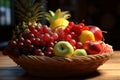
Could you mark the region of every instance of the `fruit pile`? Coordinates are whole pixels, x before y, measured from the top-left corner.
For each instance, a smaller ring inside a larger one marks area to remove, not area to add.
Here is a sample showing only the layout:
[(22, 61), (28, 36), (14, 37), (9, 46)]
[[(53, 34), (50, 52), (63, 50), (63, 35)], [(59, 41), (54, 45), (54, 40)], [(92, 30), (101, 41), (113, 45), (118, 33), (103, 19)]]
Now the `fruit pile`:
[[(102, 32), (99, 27), (94, 26), (90, 25), (86, 25), (83, 23), (76, 24), (73, 22), (67, 20), (68, 16), (69, 18), (68, 12), (61, 12), (59, 8), (55, 13), (52, 11), (48, 11), (51, 13), (46, 13), (46, 18), (50, 23), (50, 27), (46, 25), (26, 24), (25, 23), (22, 25), (27, 25), (27, 30), (25, 30), (18, 36), (14, 38), (9, 42), (7, 47), (4, 49), (3, 53), (9, 55), (15, 56), (26, 55), (31, 55), (46, 56), (50, 57), (57, 56), (67, 57), (78, 56), (85, 56), (89, 55), (100, 54), (108, 52), (112, 52), (112, 46), (111, 46), (107, 44), (102, 40), (103, 38)], [(62, 17), (65, 16), (64, 18)], [(65, 15), (66, 13), (67, 15)], [(59, 18), (58, 16), (59, 14)]]

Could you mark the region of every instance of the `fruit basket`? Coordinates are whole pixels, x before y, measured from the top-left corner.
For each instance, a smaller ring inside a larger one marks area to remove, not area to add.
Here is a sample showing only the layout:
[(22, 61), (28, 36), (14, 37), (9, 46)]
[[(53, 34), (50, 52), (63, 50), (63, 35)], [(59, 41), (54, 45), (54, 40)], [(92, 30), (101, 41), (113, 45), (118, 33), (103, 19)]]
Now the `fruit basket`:
[(102, 54), (92, 55), (81, 57), (80, 56), (78, 57), (67, 58), (59, 57), (52, 57), (54, 58), (47, 57), (43, 56), (45, 57), (35, 56), (23, 56), (25, 55), (18, 57), (20, 58), (12, 57), (11, 58), (19, 65), (31, 75), (33, 76), (50, 77), (62, 77), (73, 76), (80, 75), (78, 76), (90, 74), (95, 71), (96, 71), (98, 67), (105, 63), (111, 56), (113, 54), (109, 53), (104, 53)]
[(78, 24), (68, 20), (67, 19), (71, 16), (68, 11), (61, 11), (61, 9), (58, 9), (54, 12), (50, 10), (49, 12), (45, 12), (44, 17), (42, 18), (46, 18), (47, 21), (49, 21), (49, 25), (43, 25), (38, 21), (41, 17), (41, 10), (40, 10), (42, 6), (34, 0), (32, 0), (33, 2), (31, 3), (31, 0), (20, 0), (19, 1), (15, 0), (16, 10), (18, 19), (23, 22), (21, 22), (16, 26), (13, 32), (13, 36), (11, 40), (9, 42), (7, 47), (3, 50), (3, 54), (7, 55), (12, 59), (25, 70), (29, 73), (34, 76), (62, 76), (79, 75), (83, 75), (91, 73), (95, 71), (99, 66), (103, 64), (111, 57), (113, 50), (112, 46), (104, 42), (103, 37), (102, 31), (99, 27), (91, 25), (85, 25), (82, 21)]

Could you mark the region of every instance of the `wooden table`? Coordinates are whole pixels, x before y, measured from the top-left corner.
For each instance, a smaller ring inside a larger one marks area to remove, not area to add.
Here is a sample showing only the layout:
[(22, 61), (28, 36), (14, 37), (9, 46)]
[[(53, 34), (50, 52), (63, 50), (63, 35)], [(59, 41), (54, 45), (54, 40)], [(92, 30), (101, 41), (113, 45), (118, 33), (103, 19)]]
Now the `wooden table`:
[(0, 80), (49, 80), (47, 79), (54, 80), (82, 80), (80, 79), (85, 80), (120, 80), (120, 51), (114, 51), (114, 55), (112, 56), (110, 60), (109, 60), (98, 68), (98, 70), (92, 74), (88, 76), (84, 76), (80, 77), (82, 76), (75, 77), (59, 78), (49, 78), (35, 77), (31, 76), (24, 71), (21, 67), (17, 66), (17, 64), (16, 64), (7, 56), (3, 56), (0, 51)]

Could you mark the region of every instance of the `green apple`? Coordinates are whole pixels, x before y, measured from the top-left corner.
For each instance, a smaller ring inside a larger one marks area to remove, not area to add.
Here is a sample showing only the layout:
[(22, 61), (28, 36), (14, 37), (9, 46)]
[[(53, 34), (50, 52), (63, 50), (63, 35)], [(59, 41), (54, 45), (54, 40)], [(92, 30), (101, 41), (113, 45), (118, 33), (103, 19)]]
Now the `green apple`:
[(87, 53), (85, 49), (77, 49), (75, 50), (73, 55), (76, 56), (87, 56)]
[(59, 41), (59, 42), (55, 44), (54, 49), (55, 50), (53, 50), (56, 56), (70, 57), (73, 55), (74, 49), (73, 47), (69, 42), (65, 41)]

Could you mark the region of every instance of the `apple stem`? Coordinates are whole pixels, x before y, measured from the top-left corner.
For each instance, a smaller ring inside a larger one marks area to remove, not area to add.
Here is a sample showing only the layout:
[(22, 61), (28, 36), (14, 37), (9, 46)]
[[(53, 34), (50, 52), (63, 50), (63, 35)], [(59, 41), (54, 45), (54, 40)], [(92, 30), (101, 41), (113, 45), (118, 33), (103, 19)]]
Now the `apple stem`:
[[(109, 32), (105, 31), (103, 31), (101, 32), (107, 34)], [(103, 41), (105, 41), (104, 35), (103, 37)]]
[(102, 31), (102, 32), (107, 34), (109, 32), (105, 31)]

